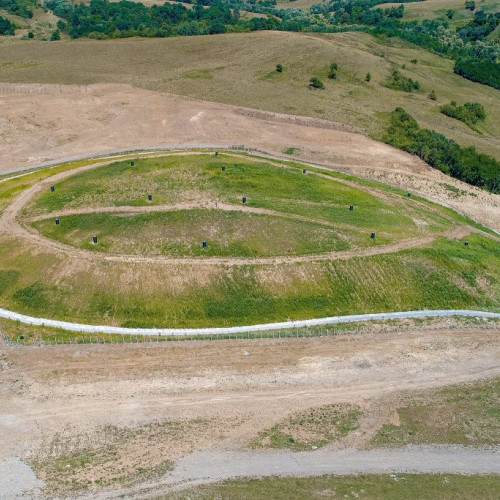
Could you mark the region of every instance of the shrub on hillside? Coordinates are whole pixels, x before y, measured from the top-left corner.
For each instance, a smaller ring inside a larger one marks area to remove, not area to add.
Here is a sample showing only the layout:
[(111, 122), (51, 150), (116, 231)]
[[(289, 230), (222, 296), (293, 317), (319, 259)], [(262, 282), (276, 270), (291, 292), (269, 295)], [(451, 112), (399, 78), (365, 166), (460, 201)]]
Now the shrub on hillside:
[(459, 120), (471, 127), (481, 120), (482, 121), (487, 117), (483, 106), (479, 103), (467, 102), (462, 106), (458, 106), (455, 101), (453, 101), (440, 107), (440, 112), (448, 116)]
[(337, 75), (338, 66), (337, 63), (333, 62), (335, 63), (331, 63), (330, 68), (328, 74), (328, 78), (331, 79), (336, 79)]
[(324, 85), (323, 82), (317, 77), (315, 76), (310, 79), (310, 81), (309, 86), (316, 89), (324, 89)]
[(420, 83), (412, 79), (401, 74), (398, 70), (394, 70), (387, 80), (385, 85), (389, 88), (409, 92), (420, 89)]

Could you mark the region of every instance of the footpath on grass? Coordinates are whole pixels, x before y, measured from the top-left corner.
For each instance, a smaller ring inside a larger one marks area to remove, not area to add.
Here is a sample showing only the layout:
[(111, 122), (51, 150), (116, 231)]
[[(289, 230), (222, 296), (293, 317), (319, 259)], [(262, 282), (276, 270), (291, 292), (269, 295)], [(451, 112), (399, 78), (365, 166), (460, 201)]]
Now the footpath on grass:
[(319, 326), (323, 326), (364, 321), (437, 317), (451, 317), (455, 316), (485, 318), (500, 318), (500, 313), (470, 310), (431, 310), (409, 311), (379, 313), (339, 316), (302, 320), (229, 327), (197, 328), (131, 328), (114, 326), (82, 324), (29, 316), (0, 308), (0, 318), (8, 319), (25, 324), (49, 327), (81, 333), (94, 333), (153, 336), (178, 336), (201, 335), (228, 335), (241, 333), (286, 330)]

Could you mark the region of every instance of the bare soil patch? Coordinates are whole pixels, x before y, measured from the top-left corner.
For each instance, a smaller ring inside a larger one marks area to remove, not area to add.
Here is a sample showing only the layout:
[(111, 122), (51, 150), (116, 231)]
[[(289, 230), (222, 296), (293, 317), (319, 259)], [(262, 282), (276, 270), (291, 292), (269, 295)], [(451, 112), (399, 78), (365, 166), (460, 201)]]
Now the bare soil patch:
[(195, 450), (230, 450), (245, 447), (257, 434), (300, 412), (326, 405), (342, 404), (357, 405), (363, 413), (358, 427), (327, 446), (332, 449), (367, 446), (374, 433), (385, 423), (390, 423), (399, 401), (397, 394), (401, 391), (430, 388), (493, 376), (499, 374), (500, 338), (497, 330), (471, 329), (448, 329), (377, 333), (375, 325), (373, 332), (366, 335), (304, 339), (167, 343), (168, 345), (81, 346), (11, 349), (0, 343), (3, 365), (0, 391), (2, 454), (18, 457), (31, 464), (48, 485), (47, 493), (86, 486), (92, 492), (104, 487), (123, 487), (154, 478), (181, 457)]
[[(312, 162), (357, 175), (382, 181), (403, 188), (449, 206), (493, 228), (500, 229), (500, 197), (488, 193), (455, 180), (431, 168), (416, 158), (388, 146), (372, 140), (348, 127), (322, 120), (279, 114), (208, 102), (135, 88), (127, 85), (103, 84), (82, 87), (52, 85), (0, 84), (3, 117), (0, 127), (0, 136), (3, 143), (0, 152), (0, 173), (54, 160), (119, 149), (191, 146), (209, 146), (222, 147), (242, 144), (283, 156), (281, 152), (292, 144), (297, 147), (294, 158)], [(450, 185), (458, 189), (450, 190)]]

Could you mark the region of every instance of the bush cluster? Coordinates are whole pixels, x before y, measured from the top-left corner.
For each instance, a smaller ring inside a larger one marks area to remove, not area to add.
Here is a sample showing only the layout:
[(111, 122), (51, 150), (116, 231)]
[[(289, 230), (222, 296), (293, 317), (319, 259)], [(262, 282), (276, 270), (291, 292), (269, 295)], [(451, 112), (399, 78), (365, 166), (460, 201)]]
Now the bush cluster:
[(459, 120), (470, 126), (474, 126), (477, 122), (486, 118), (486, 114), (483, 106), (479, 103), (467, 102), (462, 106), (458, 106), (456, 102), (453, 101), (440, 107), (440, 112), (448, 116)]
[(401, 74), (398, 70), (394, 70), (387, 80), (386, 85), (388, 88), (410, 92), (420, 89), (420, 83), (412, 79)]

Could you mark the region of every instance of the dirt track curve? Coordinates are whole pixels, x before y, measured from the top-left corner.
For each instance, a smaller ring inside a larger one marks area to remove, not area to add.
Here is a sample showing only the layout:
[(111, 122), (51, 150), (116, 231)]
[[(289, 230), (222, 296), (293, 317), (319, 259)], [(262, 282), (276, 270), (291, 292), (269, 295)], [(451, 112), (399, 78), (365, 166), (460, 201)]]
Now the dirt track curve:
[[(38, 245), (71, 257), (93, 261), (135, 262), (172, 264), (237, 266), (247, 264), (273, 264), (307, 262), (326, 260), (345, 260), (356, 257), (393, 253), (407, 249), (425, 246), (437, 238), (442, 236), (455, 239), (460, 239), (477, 230), (468, 226), (460, 226), (448, 231), (434, 235), (408, 239), (385, 245), (356, 249), (351, 251), (289, 256), (247, 258), (221, 257), (198, 258), (157, 256), (141, 256), (117, 254), (101, 254), (87, 250), (79, 249), (44, 236), (34, 229), (19, 222), (18, 217), (21, 211), (31, 199), (49, 185), (73, 175), (112, 163), (115, 159), (111, 159), (105, 162), (101, 161), (56, 174), (43, 180), (22, 192), (4, 212), (0, 218), (0, 231), (10, 235), (26, 238)], [(126, 207), (106, 207), (91, 209), (81, 209), (58, 212), (58, 215), (104, 212), (136, 213), (187, 208), (195, 208), (191, 205), (166, 206)], [(310, 220), (299, 216), (290, 216), (270, 210), (258, 209), (246, 206), (235, 207), (231, 205), (220, 204), (217, 208), (223, 210), (237, 210), (250, 213), (259, 213), (305, 220)], [(350, 185), (354, 183), (337, 179), (333, 179), (320, 173), (311, 173), (338, 182), (344, 182)], [(54, 216), (56, 214), (46, 214), (39, 217), (35, 217), (26, 221)], [(372, 193), (376, 196), (385, 196), (374, 188)], [(208, 206), (215, 202), (205, 201), (204, 205)], [(158, 156), (158, 152), (152, 152), (151, 156)]]

